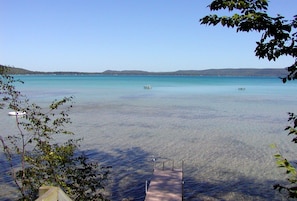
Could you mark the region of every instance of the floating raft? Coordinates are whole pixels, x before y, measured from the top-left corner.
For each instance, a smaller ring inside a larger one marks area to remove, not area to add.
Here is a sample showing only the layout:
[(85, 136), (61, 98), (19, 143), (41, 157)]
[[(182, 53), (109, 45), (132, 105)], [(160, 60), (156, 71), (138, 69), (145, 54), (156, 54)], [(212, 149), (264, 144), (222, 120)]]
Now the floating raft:
[(154, 169), (153, 176), (151, 180), (148, 189), (146, 186), (146, 194), (145, 201), (182, 201), (183, 199), (183, 170), (181, 169), (173, 169), (173, 168), (169, 170), (159, 169)]
[(152, 86), (150, 85), (144, 85), (144, 89), (152, 89)]

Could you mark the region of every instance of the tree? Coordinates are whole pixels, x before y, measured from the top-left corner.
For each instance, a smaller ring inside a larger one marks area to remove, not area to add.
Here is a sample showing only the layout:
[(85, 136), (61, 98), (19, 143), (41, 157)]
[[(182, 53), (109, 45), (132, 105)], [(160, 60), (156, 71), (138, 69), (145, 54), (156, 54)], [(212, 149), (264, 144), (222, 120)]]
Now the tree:
[(268, 0), (215, 0), (209, 5), (210, 11), (217, 11), (222, 9), (226, 9), (234, 13), (230, 16), (219, 16), (215, 14), (206, 16), (200, 19), (201, 24), (211, 25), (215, 26), (219, 24), (229, 27), (236, 28), (237, 32), (244, 32), (257, 31), (262, 34), (259, 41), (256, 44), (255, 55), (260, 58), (267, 58), (269, 61), (278, 59), (281, 56), (291, 56), (295, 61), (291, 66), (287, 67), (288, 73), (287, 77), (283, 78), (283, 82), (297, 79), (297, 34), (296, 30), (297, 26), (297, 15), (294, 16), (292, 20), (286, 20), (283, 16), (279, 15), (272, 17), (267, 14), (268, 4)]
[[(206, 16), (200, 19), (201, 24), (217, 26), (216, 25), (220, 24), (229, 28), (236, 28), (237, 32), (245, 32), (256, 31), (262, 34), (258, 42), (256, 42), (255, 55), (259, 58), (265, 58), (269, 60), (276, 60), (281, 56), (288, 56), (293, 58), (294, 62), (291, 66), (287, 67), (288, 75), (282, 78), (283, 83), (288, 81), (297, 79), (297, 20), (297, 14), (291, 20), (285, 19), (282, 15), (270, 16), (267, 14), (268, 8), (268, 0), (213, 0), (209, 6), (210, 11), (227, 10), (230, 12), (230, 16), (219, 16), (216, 14)], [(283, 155), (279, 153), (275, 155), (278, 165), (286, 169), (286, 173), (290, 175), (288, 179), (289, 185), (285, 186), (278, 184), (274, 185), (274, 188), (280, 191), (285, 190), (289, 193), (289, 197), (293, 198), (297, 198), (297, 170), (294, 165), (282, 156)], [(293, 135), (297, 136), (297, 116), (293, 113), (290, 112), (288, 120), (291, 124), (284, 129), (289, 131), (289, 135)], [(292, 142), (297, 143), (297, 137), (294, 137)]]
[[(64, 190), (73, 200), (107, 200), (104, 195), (103, 191), (106, 184), (109, 173), (109, 168), (100, 167), (98, 163), (90, 161), (83, 153), (79, 151), (79, 144), (82, 140), (69, 138), (73, 133), (65, 129), (66, 125), (71, 123), (68, 113), (72, 106), (73, 97), (66, 97), (61, 100), (56, 100), (51, 103), (48, 108), (43, 108), (34, 103), (32, 105), (29, 100), (16, 90), (15, 83), (22, 81), (17, 80), (10, 76), (5, 72), (6, 67), (0, 66), (0, 80), (1, 108), (7, 107), (15, 111), (21, 111), (26, 114), (21, 116), (16, 115), (15, 118), (18, 132), (14, 134), (3, 137), (0, 134), (0, 139), (4, 153), (9, 164), (14, 182), (20, 193), (20, 200), (35, 200), (38, 194), (38, 190), (42, 185), (57, 186)], [(54, 139), (60, 136), (69, 136), (64, 142), (56, 142)]]

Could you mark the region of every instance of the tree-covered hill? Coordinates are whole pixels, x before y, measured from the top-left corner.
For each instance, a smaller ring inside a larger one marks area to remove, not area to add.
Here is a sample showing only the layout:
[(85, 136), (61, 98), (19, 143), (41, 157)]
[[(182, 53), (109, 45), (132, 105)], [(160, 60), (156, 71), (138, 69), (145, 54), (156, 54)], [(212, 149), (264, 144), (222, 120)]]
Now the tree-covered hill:
[(11, 74), (30, 74), (34, 73), (34, 72), (21, 68), (12, 67), (1, 65), (0, 64), (0, 68), (4, 70), (6, 72), (4, 73)]
[(249, 76), (270, 77), (283, 77), (287, 75), (287, 70), (285, 69), (252, 69), (254, 68), (246, 69), (248, 68), (244, 69), (239, 68), (237, 69), (228, 68), (224, 69), (218, 69), (196, 70), (182, 70), (171, 72), (154, 72), (138, 71), (134, 70), (130, 71), (129, 70), (119, 71), (113, 71), (111, 70), (105, 71), (101, 74), (114, 75), (181, 75), (202, 76)]
[(138, 70), (122, 70), (124, 71), (107, 70), (103, 72), (96, 72), (92, 73), (82, 72), (68, 72), (64, 71), (55, 72), (57, 71), (50, 72), (32, 71), (21, 68), (12, 67), (0, 65), (1, 69), (6, 69), (6, 74), (21, 74), (19, 75), (28, 74), (84, 74), (92, 74), (115, 75), (175, 75), (180, 76), (184, 75), (199, 76), (247, 76), (270, 77), (283, 77), (287, 75), (287, 69), (267, 69), (245, 68), (233, 68), (218, 69), (196, 70), (182, 70), (170, 72), (150, 72)]

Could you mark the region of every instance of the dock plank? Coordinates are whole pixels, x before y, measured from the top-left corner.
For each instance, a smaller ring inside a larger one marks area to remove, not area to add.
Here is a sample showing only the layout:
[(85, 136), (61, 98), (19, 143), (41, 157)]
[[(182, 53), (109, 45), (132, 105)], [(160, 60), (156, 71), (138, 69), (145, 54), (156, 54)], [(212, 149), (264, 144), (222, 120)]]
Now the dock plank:
[(146, 194), (145, 201), (182, 201), (182, 191), (183, 185), (182, 187), (183, 178), (183, 174), (182, 170), (178, 169), (172, 170), (159, 170), (155, 169), (154, 172), (151, 182), (150, 182), (148, 190)]

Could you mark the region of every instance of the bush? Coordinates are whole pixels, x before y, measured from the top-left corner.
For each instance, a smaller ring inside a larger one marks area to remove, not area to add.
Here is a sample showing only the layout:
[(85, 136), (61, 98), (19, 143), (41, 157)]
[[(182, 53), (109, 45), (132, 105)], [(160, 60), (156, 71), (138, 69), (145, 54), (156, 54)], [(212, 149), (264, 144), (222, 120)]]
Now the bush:
[[(61, 100), (56, 100), (51, 103), (48, 108), (43, 108), (34, 103), (32, 105), (27, 98), (17, 91), (14, 85), (15, 82), (22, 82), (6, 74), (5, 67), (1, 66), (0, 71), (1, 75), (0, 82), (1, 92), (1, 108), (7, 107), (12, 110), (17, 111), (21, 111), (25, 115), (15, 117), (18, 132), (3, 138), (0, 134), (0, 139), (5, 156), (10, 166), (11, 175), (20, 193), (20, 200), (36, 200), (38, 193), (38, 189), (43, 185), (59, 187), (67, 193), (72, 200), (107, 200), (104, 195), (104, 186), (108, 183), (109, 168), (102, 167), (96, 162), (91, 162), (85, 154), (79, 150), (79, 145), (83, 139), (72, 139), (74, 133), (65, 129), (65, 126), (71, 123), (68, 113), (72, 107), (73, 102), (73, 97), (66, 97)], [(66, 136), (67, 140), (58, 143), (53, 139), (59, 136)]]

